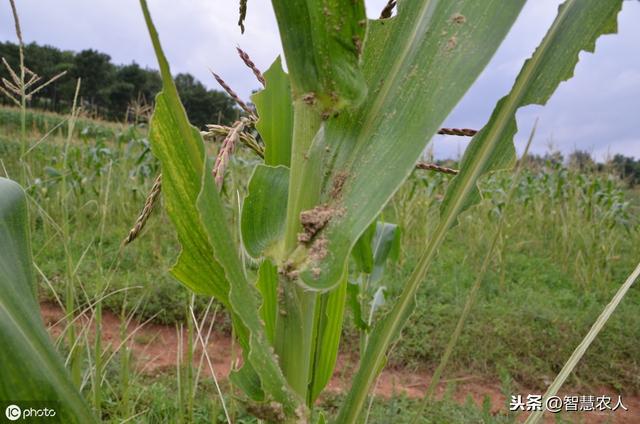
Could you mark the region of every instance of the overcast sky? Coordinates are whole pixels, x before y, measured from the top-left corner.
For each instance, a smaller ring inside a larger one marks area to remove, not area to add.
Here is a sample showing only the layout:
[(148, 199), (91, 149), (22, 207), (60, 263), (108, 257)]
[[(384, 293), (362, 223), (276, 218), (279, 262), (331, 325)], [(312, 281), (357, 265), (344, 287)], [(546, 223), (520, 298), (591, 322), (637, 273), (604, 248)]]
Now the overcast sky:
[[(640, 1), (625, 1), (619, 20), (619, 35), (601, 37), (597, 43), (595, 55), (582, 53), (573, 79), (561, 85), (546, 107), (526, 107), (518, 113), (519, 132), (515, 141), (521, 150), (535, 120), (539, 118), (537, 135), (532, 150), (538, 154), (547, 151), (550, 145), (567, 153), (577, 148), (588, 151), (601, 160), (609, 154), (620, 153), (640, 158), (640, 24)], [(242, 36), (237, 25), (237, 0), (148, 0), (173, 72), (190, 72), (210, 88), (218, 88), (209, 73), (209, 69), (216, 71), (246, 99), (258, 83), (236, 55), (234, 47), (239, 46), (248, 52), (260, 68), (265, 70), (281, 51), (275, 19), (268, 0), (249, 0), (246, 32)], [(117, 65), (136, 62), (143, 66), (157, 68), (137, 0), (88, 1), (84, 0), (17, 0), (25, 41), (51, 45), (63, 49), (78, 51), (90, 48), (109, 54)], [(479, 128), (486, 122), (497, 100), (508, 92), (524, 60), (530, 56), (555, 16), (560, 0), (529, 0), (518, 20), (486, 70), (447, 120), (445, 126)], [(456, 157), (464, 151), (465, 142), (458, 138), (436, 137), (433, 144), (436, 158)], [(0, 8), (0, 40), (16, 41), (8, 2), (3, 2)], [(368, 16), (377, 17), (386, 0), (367, 0)]]

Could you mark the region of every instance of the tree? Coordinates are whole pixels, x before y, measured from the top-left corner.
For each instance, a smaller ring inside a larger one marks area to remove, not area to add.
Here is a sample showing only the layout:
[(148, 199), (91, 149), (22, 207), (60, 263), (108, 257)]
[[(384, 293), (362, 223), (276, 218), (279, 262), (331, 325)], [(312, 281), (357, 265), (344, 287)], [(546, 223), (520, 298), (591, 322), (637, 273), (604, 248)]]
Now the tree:
[[(107, 119), (120, 120), (125, 116), (128, 107), (132, 102), (142, 100), (151, 103), (157, 93), (161, 90), (162, 82), (158, 71), (144, 68), (134, 62), (127, 65), (114, 65), (109, 55), (90, 49), (77, 53), (61, 50), (55, 47), (31, 43), (25, 47), (25, 65), (42, 77), (45, 81), (65, 70), (68, 71), (68, 75), (38, 92), (31, 100), (29, 106), (59, 112), (66, 112), (71, 106), (78, 77), (82, 80), (80, 95), (84, 106), (89, 108), (95, 114)], [(230, 124), (239, 116), (233, 100), (226, 93), (208, 89), (191, 74), (181, 74), (176, 76), (176, 83), (185, 102), (185, 106), (193, 122), (201, 128), (206, 124), (213, 123)], [(0, 45), (0, 53), (15, 70), (19, 65), (19, 53), (17, 44), (3, 41)], [(0, 65), (0, 77), (10, 79), (8, 71)], [(0, 103), (9, 104), (10, 100), (0, 96)]]
[(569, 167), (576, 169), (582, 172), (593, 171), (596, 167), (595, 163), (589, 152), (581, 150), (576, 150), (569, 155), (568, 162)]
[(80, 95), (85, 103), (92, 107), (99, 108), (100, 106), (105, 107), (108, 102), (108, 86), (112, 83), (115, 72), (115, 67), (110, 61), (110, 56), (91, 49), (81, 51), (75, 56), (70, 75), (73, 80), (81, 78), (81, 84)]
[(175, 76), (175, 83), (186, 110), (191, 122), (197, 127), (202, 128), (207, 124), (217, 123), (228, 124), (232, 122), (237, 116), (237, 111), (234, 106), (233, 101), (225, 94), (220, 92), (207, 90), (205, 86), (191, 75), (182, 73)]
[(640, 184), (640, 160), (636, 160), (632, 157), (628, 157), (621, 154), (616, 154), (611, 161), (611, 163), (616, 173), (623, 179), (627, 181), (630, 187), (634, 187), (636, 184)]

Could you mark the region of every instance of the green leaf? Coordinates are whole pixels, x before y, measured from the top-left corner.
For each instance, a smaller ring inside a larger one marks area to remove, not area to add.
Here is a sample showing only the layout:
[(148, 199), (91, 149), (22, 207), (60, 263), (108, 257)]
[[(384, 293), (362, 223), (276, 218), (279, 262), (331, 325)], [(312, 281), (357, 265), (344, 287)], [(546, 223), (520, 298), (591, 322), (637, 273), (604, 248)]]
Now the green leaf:
[(518, 108), (531, 102), (546, 102), (561, 81), (571, 76), (581, 49), (593, 50), (598, 35), (614, 32), (616, 28), (616, 17), (621, 5), (621, 1), (602, 2), (598, 0), (567, 0), (560, 8), (556, 19), (532, 57), (524, 65), (509, 95), (498, 102), (490, 121), (474, 139), (465, 154), (460, 173), (449, 187), (441, 211), (440, 221), (426, 249), (390, 313), (374, 328), (351, 390), (340, 411), (338, 423), (355, 423), (365, 402), (367, 394), (377, 375), (374, 371), (383, 363), (386, 351), (408, 320), (415, 307), (415, 295), (419, 285), (423, 280), (448, 230), (456, 221), (460, 213), (477, 199), (477, 182), (482, 173), (510, 163), (513, 156), (512, 136), (515, 132), (515, 114)]
[(276, 323), (278, 308), (278, 271), (276, 266), (269, 260), (265, 259), (260, 265), (258, 273), (258, 278), (256, 286), (261, 294), (262, 300), (262, 304), (260, 308), (260, 315), (265, 324), (265, 331), (269, 340), (270, 344), (274, 345)]
[(257, 165), (248, 185), (248, 194), (243, 205), (241, 217), (241, 230), (244, 244), (247, 251), (253, 258), (258, 258), (264, 255), (277, 259), (282, 259), (282, 246), (278, 247), (277, 242), (281, 242), (284, 234), (285, 226), (289, 177), (289, 169), (283, 166), (274, 167), (263, 165)]
[(309, 383), (309, 369), (311, 365), (314, 332), (315, 304), (315, 293), (307, 293), (300, 287), (292, 283), (286, 277), (281, 279), (278, 297), (278, 312), (276, 320), (276, 326), (275, 349), (278, 355), (281, 367), (286, 376), (292, 389), (302, 398), (306, 400)]
[[(295, 416), (301, 401), (292, 394), (275, 358), (264, 331), (264, 326), (258, 314), (258, 290), (247, 281), (238, 255), (238, 249), (230, 233), (222, 202), (211, 174), (211, 163), (207, 160), (201, 135), (197, 129), (189, 124), (186, 113), (180, 101), (145, 0), (140, 1), (158, 61), (163, 81), (163, 90), (157, 97), (149, 135), (153, 152), (161, 162), (163, 174), (163, 192), (168, 214), (176, 228), (183, 251), (171, 272), (184, 284), (198, 292), (216, 296), (232, 313), (232, 318), (245, 359), (259, 377), (263, 390), (283, 407), (288, 416)], [(244, 367), (240, 380), (246, 383), (255, 380)], [(250, 396), (255, 397), (257, 390), (251, 390)]]
[(62, 177), (62, 173), (57, 169), (53, 167), (49, 166), (45, 166), (44, 169), (45, 173), (52, 179), (57, 179)]
[(376, 223), (374, 222), (366, 229), (364, 233), (360, 236), (351, 252), (353, 258), (356, 265), (356, 271), (369, 274), (372, 272), (374, 260), (373, 253), (373, 238), (376, 232)]
[(230, 282), (230, 287), (228, 297), (231, 308), (248, 331), (248, 354), (245, 347), (245, 355), (260, 378), (264, 391), (270, 395), (283, 406), (288, 416), (295, 415), (301, 402), (292, 392), (276, 360), (272, 346), (267, 338), (264, 325), (259, 315), (259, 291), (246, 280), (241, 264), (235, 249), (229, 247), (231, 240), (226, 219), (223, 213), (224, 208), (211, 174), (212, 168), (208, 160), (202, 182), (202, 190), (198, 199), (197, 206), (207, 235), (214, 252), (214, 257), (219, 259)]
[(259, 119), (255, 125), (265, 144), (265, 164), (274, 166), (281, 165), (290, 166), (293, 125), (293, 108), (291, 94), (291, 88), (288, 75), (283, 71), (280, 57), (278, 57), (264, 75), (266, 87), (252, 96), (252, 100), (257, 109)]
[[(526, 61), (510, 93), (498, 102), (487, 125), (473, 138), (465, 153), (460, 165), (461, 171), (451, 182), (441, 208), (443, 216), (455, 216), (480, 200), (480, 193), (475, 184), (469, 184), (476, 176), (491, 171), (508, 167), (516, 160), (513, 138), (517, 130), (515, 114), (520, 107), (536, 104), (544, 105), (561, 82), (571, 78), (582, 50), (594, 52), (596, 39), (602, 34), (616, 33), (617, 27), (616, 17), (622, 5), (620, 0), (603, 1), (591, 0), (568, 0), (559, 7), (558, 15), (552, 26), (532, 57)], [(471, 190), (462, 204), (457, 204), (455, 200), (463, 199), (457, 193), (467, 189)], [(488, 158), (479, 162), (479, 157)]]
[(362, 309), (359, 297), (360, 293), (360, 284), (355, 284), (350, 282), (347, 286), (347, 299), (348, 305), (353, 313), (354, 323), (358, 329), (363, 330), (368, 330), (369, 328), (368, 324), (363, 318)]
[(347, 290), (347, 283), (346, 279), (335, 289), (328, 293), (321, 295), (316, 306), (316, 332), (315, 339), (316, 343), (314, 363), (311, 369), (310, 389), (309, 393), (311, 404), (315, 401), (326, 385), (329, 381), (333, 373), (338, 354), (339, 345), (342, 329)]
[[(244, 363), (240, 369), (233, 370), (229, 375), (229, 379), (231, 383), (246, 395), (250, 400), (257, 402), (265, 402), (265, 394), (259, 376), (250, 363)], [(243, 350), (243, 357), (246, 361), (246, 356)], [(234, 322), (234, 328), (237, 328)]]
[(363, 57), (363, 72), (370, 90), (365, 102), (357, 109), (328, 120), (323, 132), (318, 133), (307, 155), (309, 164), (323, 169), (321, 180), (308, 179), (300, 183), (303, 187), (322, 186), (322, 192), (315, 205), (323, 205), (334, 212), (318, 238), (327, 246), (327, 254), (320, 260), (312, 260), (304, 266), (300, 275), (306, 287), (319, 290), (329, 289), (339, 282), (351, 249), (361, 234), (370, 224), (413, 169), (427, 142), (484, 68), (513, 23), (525, 0), (476, 2), (467, 0), (441, 1), (416, 0), (400, 2), (397, 16), (390, 20), (370, 22)]
[(157, 33), (154, 27), (147, 9), (146, 1), (140, 0), (161, 71), (163, 90), (156, 96), (156, 104), (149, 130), (149, 137), (153, 153), (161, 162), (163, 174), (163, 190), (164, 204), (177, 232), (182, 249), (178, 259), (171, 272), (178, 280), (196, 293), (213, 296), (229, 307), (228, 298), (229, 284), (219, 261), (213, 260), (214, 256), (196, 206), (203, 175), (205, 153), (203, 141), (199, 131), (189, 123), (185, 110), (180, 100), (170, 72), (169, 65), (162, 51)]
[(271, 0), (276, 15), (292, 85), (294, 100), (304, 99), (310, 104), (318, 104), (322, 111), (332, 113), (348, 105), (356, 105), (361, 102), (367, 91), (366, 85), (359, 66), (359, 59), (366, 32), (366, 14), (363, 0)]
[(393, 259), (393, 257), (397, 258), (399, 250), (400, 238), (400, 228), (395, 224), (388, 223), (380, 221), (376, 223), (376, 231), (372, 243), (373, 260), (374, 264), (371, 273), (370, 282), (375, 283), (381, 280), (388, 260)]
[(321, 410), (318, 415), (318, 418), (315, 424), (326, 424), (326, 419), (323, 412)]
[(97, 422), (84, 400), (73, 384), (42, 323), (35, 293), (29, 237), (26, 197), (19, 185), (12, 181), (0, 177), (0, 347), (0, 398), (4, 401), (13, 401), (20, 407), (20, 401), (48, 401), (52, 403), (41, 407), (55, 408), (59, 422), (72, 423), (92, 423)]
[[(181, 129), (181, 124), (187, 120), (185, 112), (178, 98), (171, 95), (171, 89), (164, 89), (156, 98), (156, 105), (150, 126), (149, 137), (154, 155), (161, 161), (163, 176), (163, 194), (165, 207), (174, 226), (182, 249), (177, 261), (171, 270), (173, 276), (194, 292), (215, 297), (229, 308), (228, 298), (229, 284), (223, 267), (219, 260), (215, 260), (213, 249), (210, 245), (196, 205), (204, 168), (203, 162), (205, 154), (198, 130), (190, 125)], [(191, 151), (197, 152), (200, 156), (197, 160)], [(231, 236), (227, 235), (226, 240), (230, 242)], [(223, 233), (228, 234), (226, 227)]]

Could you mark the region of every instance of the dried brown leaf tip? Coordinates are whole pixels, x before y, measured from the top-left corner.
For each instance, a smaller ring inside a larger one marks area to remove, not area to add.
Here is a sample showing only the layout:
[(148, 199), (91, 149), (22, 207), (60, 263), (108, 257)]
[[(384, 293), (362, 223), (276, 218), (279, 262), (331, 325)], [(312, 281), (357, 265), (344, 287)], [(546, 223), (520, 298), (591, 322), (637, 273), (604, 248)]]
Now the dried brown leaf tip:
[(334, 216), (340, 213), (340, 211), (327, 205), (318, 205), (312, 209), (304, 211), (300, 213), (300, 221), (303, 228), (303, 232), (298, 234), (298, 242), (308, 244), (318, 232), (323, 229)]

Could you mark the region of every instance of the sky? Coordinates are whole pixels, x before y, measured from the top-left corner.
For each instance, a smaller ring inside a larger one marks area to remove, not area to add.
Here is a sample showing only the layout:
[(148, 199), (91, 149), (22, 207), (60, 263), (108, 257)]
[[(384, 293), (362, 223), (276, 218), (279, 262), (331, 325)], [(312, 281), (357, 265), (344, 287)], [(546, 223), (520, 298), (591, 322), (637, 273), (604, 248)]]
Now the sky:
[[(586, 150), (600, 161), (617, 153), (640, 158), (640, 24), (640, 1), (626, 0), (619, 16), (618, 34), (601, 37), (597, 42), (595, 54), (582, 53), (573, 78), (561, 84), (547, 105), (522, 108), (517, 114), (519, 130), (516, 136), (516, 147), (522, 151), (534, 123), (538, 119), (536, 135), (531, 149), (533, 153), (543, 153), (552, 149), (561, 151), (566, 155), (575, 149)], [(268, 0), (249, 0), (245, 34), (241, 35), (237, 25), (238, 13), (237, 0), (147, 0), (174, 74), (185, 71), (193, 74), (208, 87), (219, 89), (209, 70), (219, 73), (246, 101), (259, 84), (234, 51), (237, 46), (246, 50), (260, 69), (266, 70), (276, 57), (282, 53), (275, 19)], [(77, 51), (90, 48), (109, 54), (113, 62), (119, 64), (137, 63), (144, 67), (157, 68), (138, 2), (134, 0), (89, 1), (85, 0), (17, 0), (25, 41), (51, 45), (62, 49)], [(442, 125), (450, 127), (480, 128), (488, 119), (497, 101), (509, 91), (523, 63), (532, 53), (556, 15), (559, 0), (529, 0), (509, 34), (484, 72)], [(436, 158), (457, 158), (463, 153), (468, 140), (457, 137), (435, 136), (430, 146)], [(9, 3), (4, 2), (0, 7), (0, 41), (16, 41)], [(369, 17), (377, 17), (386, 0), (365, 0)]]

